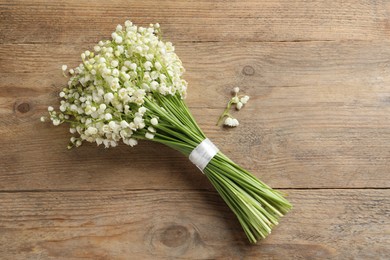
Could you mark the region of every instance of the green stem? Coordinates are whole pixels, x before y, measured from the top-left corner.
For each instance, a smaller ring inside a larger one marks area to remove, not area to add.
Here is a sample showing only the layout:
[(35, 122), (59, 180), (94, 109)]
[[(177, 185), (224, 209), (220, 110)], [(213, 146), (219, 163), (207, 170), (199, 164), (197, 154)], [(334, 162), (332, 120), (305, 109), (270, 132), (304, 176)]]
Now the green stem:
[(218, 126), (220, 125), (222, 120), (227, 116), (230, 116), (229, 112), (232, 104), (232, 98), (228, 103), (225, 110), (224, 111), (219, 118), (216, 125)]
[[(222, 153), (218, 152), (205, 168), (204, 173), (229, 207), (234, 213), (251, 243), (255, 243), (259, 238), (264, 238), (270, 233), (273, 226), (278, 224), (279, 218), (289, 211), (292, 206), (280, 193), (274, 190), (259, 180), (250, 173), (235, 163)], [(183, 100), (178, 95), (172, 96), (164, 96), (156, 94), (153, 100), (146, 99), (145, 105), (151, 112), (159, 117), (159, 124), (155, 127), (157, 131), (153, 141), (164, 144), (183, 153), (187, 157), (200, 142), (206, 138), (194, 119)], [(233, 102), (229, 101), (227, 107), (218, 121), (218, 125), (227, 114)], [(140, 139), (146, 139), (143, 135)]]

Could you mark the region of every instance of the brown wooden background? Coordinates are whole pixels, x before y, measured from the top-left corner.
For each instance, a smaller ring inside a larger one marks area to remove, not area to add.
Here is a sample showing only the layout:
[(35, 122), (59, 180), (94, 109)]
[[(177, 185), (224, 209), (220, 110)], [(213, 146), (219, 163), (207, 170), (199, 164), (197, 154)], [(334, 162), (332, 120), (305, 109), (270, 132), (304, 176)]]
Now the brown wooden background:
[[(389, 259), (390, 250), (390, 1), (330, 1), (280, 0), (258, 1), (150, 1), (100, 0), (90, 1), (0, 0), (0, 259), (7, 259), (247, 259)], [(80, 61), (79, 54), (103, 38), (108, 38), (118, 23), (122, 23), (127, 19), (144, 26), (156, 22), (161, 23), (165, 39), (173, 42), (187, 70), (185, 77), (189, 82), (188, 104), (205, 133), (228, 155), (267, 183), (288, 193), (294, 207), (269, 238), (255, 245), (249, 245), (236, 219), (201, 173), (178, 153), (162, 146), (146, 142), (133, 149), (125, 146), (109, 149), (87, 145), (70, 151), (66, 149), (69, 136), (66, 126), (56, 127), (38, 122), (48, 105), (58, 103), (57, 94), (66, 82), (60, 71), (61, 65), (76, 66)], [(214, 125), (235, 85), (251, 96), (250, 102), (237, 116), (241, 123), (237, 129), (223, 129)]]

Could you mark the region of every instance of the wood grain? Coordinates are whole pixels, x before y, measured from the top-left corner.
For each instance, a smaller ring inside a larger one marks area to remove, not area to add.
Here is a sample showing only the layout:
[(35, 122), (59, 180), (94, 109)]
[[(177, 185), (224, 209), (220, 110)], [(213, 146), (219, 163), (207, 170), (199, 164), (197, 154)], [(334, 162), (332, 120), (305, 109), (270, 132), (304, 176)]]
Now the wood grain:
[(110, 35), (116, 25), (130, 19), (140, 25), (146, 25), (156, 22), (162, 23), (166, 37), (174, 42), (183, 41), (290, 41), (335, 40), (346, 39), (355, 40), (388, 39), (390, 24), (390, 3), (386, 1), (353, 0), (328, 2), (303, 0), (293, 1), (284, 0), (262, 1), (228, 1), (224, 0), (212, 1), (203, 0), (199, 1), (181, 1), (169, 0), (156, 2), (152, 0), (138, 1), (118, 0), (114, 1), (98, 0), (93, 1), (81, 0), (61, 1), (27, 0), (2, 0), (0, 8), (0, 21), (2, 25), (0, 31), (0, 43), (53, 43), (94, 42), (101, 38)]
[[(328, 1), (246, 0), (186, 1), (68, 0), (0, 0), (0, 259), (309, 259), (387, 259), (390, 254), (390, 2), (361, 0)], [(156, 22), (161, 24), (165, 39), (172, 41), (187, 70), (185, 77), (190, 85), (187, 102), (202, 129), (223, 152), (270, 185), (288, 193), (294, 208), (268, 238), (253, 246), (249, 245), (236, 219), (203, 175), (182, 155), (161, 145), (144, 142), (134, 149), (121, 145), (114, 149), (97, 148), (91, 144), (69, 151), (65, 149), (69, 135), (66, 126), (56, 127), (38, 122), (40, 116), (46, 114), (46, 106), (58, 103), (57, 94), (66, 82), (60, 71), (61, 65), (76, 66), (80, 61), (80, 52), (93, 47), (99, 39), (108, 38), (116, 25), (129, 19), (141, 26)], [(237, 129), (226, 129), (214, 125), (230, 96), (231, 89), (237, 86), (252, 97), (247, 106), (236, 115), (241, 124)]]
[(385, 259), (390, 253), (390, 229), (389, 216), (390, 190), (287, 190), (296, 209), (286, 216), (270, 237), (254, 246), (248, 246), (237, 222), (234, 216), (215, 192), (187, 191), (142, 191), (56, 192), (1, 193), (0, 200), (2, 207), (0, 214), (0, 255), (5, 259), (126, 259), (130, 256), (139, 259), (171, 259), (177, 257), (181, 259), (281, 259), (289, 258), (295, 259)]

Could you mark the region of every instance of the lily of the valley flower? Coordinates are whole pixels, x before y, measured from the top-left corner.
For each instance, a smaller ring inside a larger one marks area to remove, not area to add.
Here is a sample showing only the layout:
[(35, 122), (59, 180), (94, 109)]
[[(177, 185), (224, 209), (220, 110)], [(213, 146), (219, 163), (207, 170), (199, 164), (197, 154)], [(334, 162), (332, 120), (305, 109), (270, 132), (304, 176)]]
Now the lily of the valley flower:
[(223, 125), (231, 127), (235, 127), (239, 125), (239, 121), (235, 118), (229, 113), (230, 110), (232, 105), (235, 104), (237, 110), (241, 110), (243, 107), (248, 101), (249, 100), (249, 96), (245, 95), (243, 96), (238, 94), (240, 90), (239, 87), (234, 87), (232, 91), (233, 95), (234, 95), (229, 101), (225, 110), (220, 117), (217, 123), (218, 126), (223, 119)]
[[(59, 113), (55, 111), (53, 107), (48, 108), (53, 125), (58, 125), (64, 122), (69, 122), (72, 129), (76, 129), (74, 136), (70, 139), (71, 143), (69, 147), (81, 145), (83, 141), (100, 143), (107, 147), (116, 146), (119, 141), (131, 146), (137, 145), (133, 136), (143, 136), (149, 139), (153, 139), (155, 134), (144, 130), (151, 126), (158, 126), (158, 116), (154, 114), (144, 106), (147, 99), (152, 99), (154, 94), (169, 95), (173, 96), (177, 94), (183, 98), (186, 96), (187, 82), (181, 78), (184, 71), (181, 61), (175, 53), (172, 43), (161, 41), (159, 34), (159, 24), (151, 25), (147, 28), (139, 27), (126, 20), (125, 26), (119, 25), (112, 34), (112, 40), (100, 41), (91, 51), (87, 50), (81, 54), (82, 63), (74, 69), (69, 70), (70, 78), (67, 86), (59, 95), (62, 99)], [(106, 125), (116, 125), (115, 133), (108, 131)], [(64, 74), (68, 67), (62, 64), (62, 70)], [(127, 124), (122, 123), (125, 118)], [(121, 135), (117, 133), (127, 133)]]

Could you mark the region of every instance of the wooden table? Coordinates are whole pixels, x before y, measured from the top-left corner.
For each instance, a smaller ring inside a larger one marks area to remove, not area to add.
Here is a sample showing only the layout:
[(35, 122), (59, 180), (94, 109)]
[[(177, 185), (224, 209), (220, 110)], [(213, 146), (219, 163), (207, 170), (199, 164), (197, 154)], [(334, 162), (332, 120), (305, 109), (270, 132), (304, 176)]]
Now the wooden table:
[[(390, 1), (277, 1), (150, 1), (100, 0), (90, 1), (0, 0), (0, 258), (7, 259), (248, 259), (390, 259)], [(70, 135), (66, 126), (57, 127), (39, 122), (40, 115), (46, 115), (46, 106), (58, 103), (57, 94), (66, 83), (60, 68), (63, 63), (74, 68), (80, 61), (79, 54), (103, 38), (108, 38), (118, 23), (122, 23), (127, 19), (144, 26), (156, 22), (161, 23), (165, 39), (172, 41), (187, 70), (185, 77), (189, 83), (188, 104), (201, 127), (219, 148), (266, 183), (287, 193), (294, 207), (268, 238), (255, 245), (249, 244), (237, 220), (202, 174), (185, 158), (178, 153), (160, 145), (145, 142), (133, 149), (123, 145), (111, 150), (88, 145), (68, 151), (66, 147)], [(252, 97), (246, 108), (235, 114), (241, 123), (237, 129), (225, 129), (214, 125), (230, 96), (231, 89), (237, 86)]]

